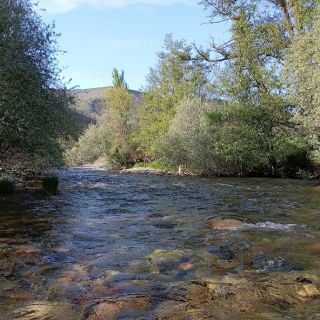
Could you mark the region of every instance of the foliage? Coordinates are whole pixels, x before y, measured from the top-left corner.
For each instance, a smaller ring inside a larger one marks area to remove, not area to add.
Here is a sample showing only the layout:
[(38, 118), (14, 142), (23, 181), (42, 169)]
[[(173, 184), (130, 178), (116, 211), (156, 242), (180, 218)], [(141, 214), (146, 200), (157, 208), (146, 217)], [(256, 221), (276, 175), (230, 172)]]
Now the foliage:
[(242, 0), (233, 1), (223, 0), (208, 1), (204, 0), (200, 2), (210, 11), (210, 22), (215, 22), (217, 18), (229, 21), (230, 25), (231, 37), (230, 41), (219, 46), (213, 42), (208, 50), (198, 49), (199, 57), (211, 64), (220, 63), (220, 72), (218, 78), (221, 84), (218, 91), (220, 98), (225, 101), (226, 106), (212, 113), (209, 117), (211, 125), (211, 134), (215, 137), (212, 153), (217, 170), (222, 173), (231, 175), (238, 174), (280, 175), (285, 174), (294, 175), (299, 168), (310, 165), (307, 158), (310, 148), (303, 138), (299, 138), (296, 126), (292, 120), (292, 110), (288, 107), (289, 103), (284, 90), (285, 86), (280, 75), (288, 47), (296, 38), (309, 31), (311, 24), (311, 18), (319, 4), (318, 1), (289, 1), (266, 0), (261, 2)]
[(169, 129), (163, 138), (160, 145), (160, 155), (177, 166), (184, 165), (193, 170), (203, 173), (212, 171), (212, 160), (211, 147), (215, 138), (210, 132), (206, 115), (213, 108), (210, 104), (205, 102), (200, 98), (189, 99), (185, 97), (178, 106), (176, 114), (173, 120), (171, 121)]
[(0, 177), (0, 193), (12, 193), (14, 192), (15, 184), (14, 180), (9, 177), (3, 176), (4, 177)]
[(212, 132), (215, 138), (212, 152), (214, 161), (219, 174), (230, 175), (254, 175), (283, 176), (287, 175), (294, 176), (299, 169), (309, 166), (309, 161), (307, 160), (308, 146), (306, 142), (297, 136), (291, 126), (290, 120), (291, 116), (289, 112), (283, 108), (282, 103), (275, 97), (273, 102), (269, 100), (264, 104), (258, 106), (254, 105), (238, 106), (228, 106), (215, 111), (209, 115)]
[[(104, 159), (105, 164), (110, 167), (115, 168), (130, 165), (134, 163), (138, 160), (139, 156), (136, 149), (136, 145), (133, 139), (133, 135), (137, 127), (137, 112), (133, 94), (128, 90), (123, 77), (121, 81), (122, 85), (117, 85), (107, 90), (106, 95), (107, 106), (97, 121), (97, 124), (89, 126), (88, 128), (80, 138), (78, 142), (72, 149), (67, 152), (66, 157), (69, 164), (74, 165), (79, 165), (93, 163), (99, 159)], [(118, 72), (113, 71), (114, 83), (118, 82)]]
[(124, 87), (114, 87), (107, 92), (107, 99), (109, 103), (109, 110), (101, 117), (101, 124), (109, 126), (110, 134), (110, 147), (107, 151), (107, 154), (114, 166), (125, 166), (135, 162), (138, 157), (135, 143), (133, 140), (132, 136), (136, 129), (137, 125), (137, 113), (136, 106), (133, 95)]
[(320, 144), (319, 133), (320, 135), (320, 94), (319, 90), (320, 84), (320, 41), (319, 37), (320, 27), (319, 15), (317, 20), (316, 20), (313, 27), (310, 31), (295, 38), (286, 58), (285, 80), (286, 82), (297, 124), (301, 125), (303, 130), (302, 134), (306, 136), (308, 140), (312, 143), (316, 156), (319, 156)]
[(45, 168), (62, 164), (61, 149), (57, 140), (63, 136), (70, 134), (70, 127), (71, 111), (68, 107), (72, 104), (72, 99), (65, 88), (61, 83), (58, 76), (59, 72), (56, 62), (56, 54), (58, 50), (56, 43), (57, 34), (53, 31), (53, 26), (44, 25), (39, 15), (35, 13), (33, 5), (30, 0), (3, 0), (0, 6), (0, 146), (1, 150), (0, 161), (0, 166), (9, 169), (25, 169), (37, 171)]
[(259, 23), (271, 22), (279, 26), (283, 31), (285, 36), (291, 38), (308, 30), (316, 11), (319, 7), (319, 0), (263, 0), (259, 1), (253, 0), (201, 0), (200, 4), (204, 6), (209, 12), (209, 21), (212, 23), (223, 20), (235, 21), (238, 15), (242, 13), (250, 14), (253, 20)]
[[(109, 105), (95, 126), (91, 126), (80, 139), (77, 147), (70, 151), (78, 163), (91, 162), (102, 156), (114, 167), (133, 166), (167, 170), (177, 169), (180, 165), (196, 173), (210, 175), (246, 175), (303, 177), (307, 171), (312, 171), (310, 157), (312, 150), (319, 150), (320, 99), (318, 89), (320, 85), (319, 58), (320, 43), (317, 36), (320, 31), (320, 24), (313, 21), (320, 3), (316, 0), (265, 0), (261, 1), (245, 0), (201, 0), (201, 4), (210, 12), (210, 22), (216, 22), (217, 18), (229, 21), (231, 40), (221, 45), (212, 42), (209, 48), (190, 46), (184, 40), (176, 41), (169, 34), (165, 40), (164, 51), (159, 53), (157, 66), (150, 69), (141, 107), (135, 104), (124, 79), (124, 71), (113, 70), (113, 87), (106, 95)], [(286, 65), (286, 78), (283, 77), (283, 64)]]
[(217, 107), (211, 105), (198, 99), (184, 99), (178, 107), (176, 115), (172, 121), (169, 130), (162, 141), (161, 150), (161, 155), (170, 162), (176, 165), (183, 165), (194, 172), (209, 175), (261, 175), (294, 176), (302, 168), (306, 168), (311, 165), (307, 159), (308, 146), (305, 141), (296, 136), (290, 121), (292, 117), (288, 111), (282, 107), (282, 102), (274, 98), (274, 102), (268, 101), (263, 105), (258, 106), (252, 105), (228, 105)]
[(42, 181), (43, 189), (44, 191), (49, 193), (54, 194), (57, 192), (59, 184), (59, 180), (58, 177), (54, 176), (46, 176), (48, 177), (44, 177)]
[(128, 88), (128, 87), (125, 81), (124, 75), (124, 71), (122, 69), (121, 73), (119, 72), (117, 68), (114, 68), (112, 72), (113, 83), (113, 87), (118, 88), (116, 87), (121, 87)]
[(69, 165), (82, 165), (86, 164), (93, 163), (97, 160), (106, 156), (106, 150), (110, 147), (109, 136), (109, 128), (100, 124), (100, 122), (96, 125), (90, 125), (84, 133), (80, 137), (77, 143), (70, 149), (66, 153), (66, 160)]
[(167, 35), (165, 42), (165, 51), (158, 53), (158, 64), (153, 68), (151, 68), (147, 80), (148, 85), (143, 96), (143, 104), (140, 116), (140, 131), (136, 138), (139, 145), (139, 149), (143, 152), (146, 158), (153, 158), (156, 156), (159, 143), (167, 131), (176, 111), (176, 107), (184, 97), (202, 96), (204, 97), (209, 95), (210, 91), (209, 71), (203, 62), (191, 59), (192, 53), (192, 47), (186, 44), (185, 41), (177, 41), (173, 39), (171, 35)]

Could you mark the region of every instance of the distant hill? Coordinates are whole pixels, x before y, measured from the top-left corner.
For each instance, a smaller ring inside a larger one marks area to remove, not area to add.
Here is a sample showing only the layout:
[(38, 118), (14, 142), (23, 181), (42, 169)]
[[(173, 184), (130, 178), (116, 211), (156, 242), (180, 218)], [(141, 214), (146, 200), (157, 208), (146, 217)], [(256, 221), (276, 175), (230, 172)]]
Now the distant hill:
[[(100, 87), (102, 88), (80, 89), (73, 90), (73, 93), (76, 99), (76, 103), (75, 107), (78, 112), (83, 115), (92, 119), (94, 122), (98, 115), (101, 114), (103, 108), (108, 105), (106, 101), (105, 102), (106, 91), (112, 87)], [(133, 90), (129, 90), (134, 96), (137, 103), (141, 100), (141, 92)]]

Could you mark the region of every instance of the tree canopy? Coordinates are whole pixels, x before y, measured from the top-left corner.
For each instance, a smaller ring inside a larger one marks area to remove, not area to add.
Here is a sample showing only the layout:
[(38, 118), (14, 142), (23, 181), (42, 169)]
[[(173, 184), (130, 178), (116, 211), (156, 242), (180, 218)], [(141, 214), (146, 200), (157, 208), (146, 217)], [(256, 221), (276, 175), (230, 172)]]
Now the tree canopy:
[(140, 105), (133, 107), (124, 78), (124, 73), (114, 69), (114, 88), (108, 93), (113, 104), (106, 115), (104, 122), (114, 126), (109, 136), (109, 155), (123, 165), (130, 165), (139, 161), (163, 160), (169, 167), (183, 165), (194, 172), (211, 175), (305, 176), (317, 169), (320, 153), (319, 117), (320, 113), (319, 82), (319, 0), (203, 0), (199, 3), (208, 11), (210, 23), (226, 22), (230, 32), (230, 38), (226, 43), (218, 44), (213, 40), (208, 47), (188, 44), (183, 40), (174, 40), (171, 34), (166, 36), (163, 51), (157, 54), (158, 60), (149, 72)]
[(0, 167), (11, 169), (41, 170), (49, 166), (54, 166), (62, 163), (62, 156), (58, 141), (62, 137), (70, 132), (69, 122), (71, 118), (71, 111), (68, 106), (73, 102), (65, 87), (60, 81), (56, 58), (58, 50), (56, 39), (57, 35), (52, 26), (44, 24), (29, 0), (3, 0), (0, 5), (0, 146), (1, 150), (0, 159)]

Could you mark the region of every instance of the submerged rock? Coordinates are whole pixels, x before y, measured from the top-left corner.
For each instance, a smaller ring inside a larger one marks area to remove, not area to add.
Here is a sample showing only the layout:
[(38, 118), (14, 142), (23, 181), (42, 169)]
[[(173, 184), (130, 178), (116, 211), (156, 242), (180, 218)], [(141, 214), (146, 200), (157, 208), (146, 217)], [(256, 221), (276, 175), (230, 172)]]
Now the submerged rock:
[[(119, 318), (120, 314), (125, 312), (129, 312), (129, 314), (133, 314), (140, 311), (146, 310), (150, 307), (151, 303), (151, 299), (146, 296), (138, 296), (136, 297), (125, 297), (121, 298), (113, 299), (112, 298), (103, 300), (87, 307), (83, 314), (82, 319), (91, 320), (113, 320)], [(135, 318), (134, 316), (129, 318)]]
[(30, 305), (21, 308), (14, 311), (12, 314), (8, 315), (8, 319), (32, 320), (39, 319), (63, 319), (74, 320), (78, 319), (72, 305), (64, 303), (56, 303), (45, 301), (38, 301), (40, 302), (35, 302)]
[(305, 284), (300, 288), (298, 289), (297, 294), (302, 298), (311, 298), (320, 297), (320, 292), (318, 288), (315, 285), (311, 284)]
[[(297, 273), (292, 273), (273, 273), (272, 275), (262, 278), (255, 273), (230, 274), (223, 276), (217, 276), (199, 279), (188, 284), (187, 283), (181, 284), (181, 288), (172, 288), (166, 297), (183, 302), (179, 307), (179, 310), (171, 310), (171, 313), (164, 318), (159, 319), (236, 319), (242, 320), (253, 319), (283, 319), (288, 306), (294, 306), (295, 316), (300, 315), (299, 319), (306, 319), (306, 310), (301, 306), (315, 302), (320, 299), (320, 292), (318, 287), (313, 284), (296, 283)], [(283, 313), (274, 313), (274, 305), (281, 306), (286, 306)], [(271, 317), (259, 316), (262, 313)], [(302, 276), (307, 276), (307, 274), (302, 274)]]
[(270, 256), (262, 253), (257, 255), (253, 258), (252, 265), (253, 268), (264, 272), (268, 272), (279, 271), (286, 272), (294, 270), (300, 270), (301, 268), (290, 262), (281, 257), (278, 257)]
[(221, 259), (229, 260), (233, 260), (235, 257), (235, 253), (231, 249), (226, 246), (221, 246), (217, 247), (210, 247), (207, 251), (216, 255)]
[(68, 300), (69, 301), (73, 301), (77, 299), (85, 292), (84, 289), (83, 289), (76, 285), (68, 284), (63, 285), (59, 284), (55, 284), (57, 285), (54, 285), (49, 288), (47, 297), (48, 301), (64, 301)]
[(149, 271), (152, 273), (165, 273), (176, 269), (184, 256), (182, 252), (183, 251), (175, 250), (170, 251), (168, 250), (156, 249), (149, 255), (146, 258), (149, 265)]
[(242, 226), (242, 222), (238, 220), (232, 219), (225, 219), (221, 220), (210, 220), (209, 219), (208, 224), (212, 229), (219, 230), (233, 230), (238, 229)]
[(194, 264), (189, 262), (185, 262), (187, 263), (183, 263), (178, 266), (179, 269), (184, 271), (188, 271), (193, 269), (194, 268)]

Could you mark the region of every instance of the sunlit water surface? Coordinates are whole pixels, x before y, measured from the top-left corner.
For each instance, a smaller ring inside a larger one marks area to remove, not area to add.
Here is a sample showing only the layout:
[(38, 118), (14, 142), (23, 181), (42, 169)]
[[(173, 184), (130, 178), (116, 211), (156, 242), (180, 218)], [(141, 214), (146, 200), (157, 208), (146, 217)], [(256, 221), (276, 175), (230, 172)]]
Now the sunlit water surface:
[[(188, 178), (121, 175), (86, 169), (74, 169), (58, 173), (61, 179), (60, 194), (45, 198), (30, 191), (11, 196), (0, 196), (0, 319), (171, 319), (320, 319), (320, 189), (315, 182), (263, 179), (232, 179)], [(238, 229), (215, 230), (207, 221), (234, 218), (243, 222)]]

